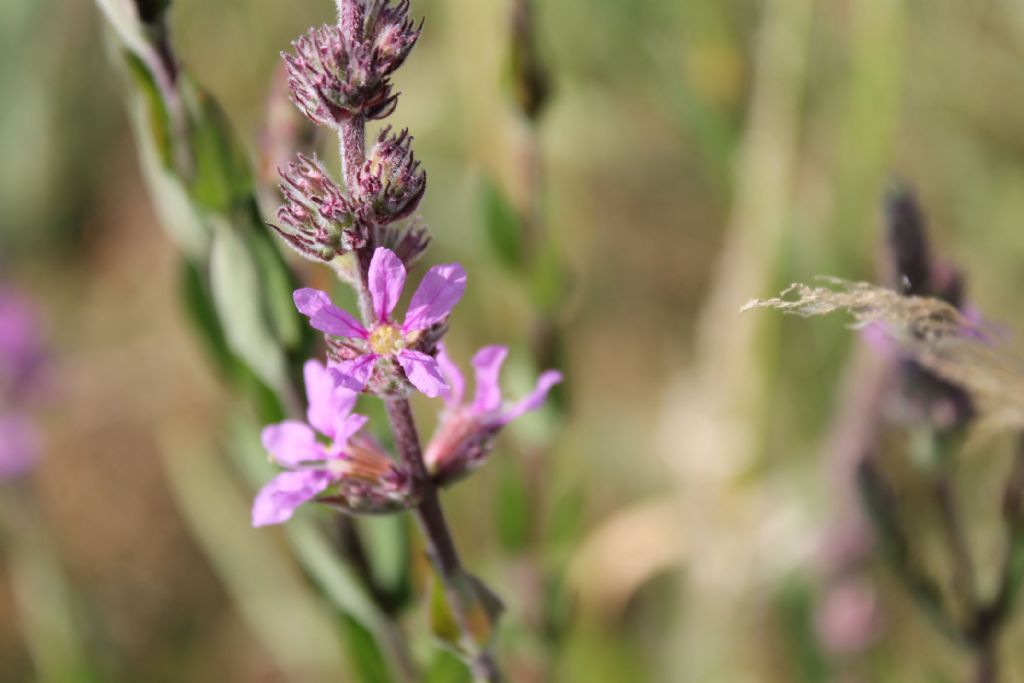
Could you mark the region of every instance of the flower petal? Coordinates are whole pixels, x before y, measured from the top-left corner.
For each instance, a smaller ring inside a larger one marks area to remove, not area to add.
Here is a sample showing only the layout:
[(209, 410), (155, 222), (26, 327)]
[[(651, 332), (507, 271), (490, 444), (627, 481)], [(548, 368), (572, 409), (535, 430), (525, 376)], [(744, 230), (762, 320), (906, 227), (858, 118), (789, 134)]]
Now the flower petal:
[(352, 315), (333, 305), (326, 293), (320, 290), (309, 288), (303, 288), (293, 292), (293, 300), (299, 312), (310, 318), (310, 323), (313, 328), (336, 337), (364, 339), (368, 337), (368, 332)]
[(447, 387), (436, 360), (432, 357), (424, 353), (407, 349), (404, 349), (397, 354), (397, 359), (411, 384), (428, 397), (433, 398), (443, 393)]
[(290, 519), (296, 508), (318, 495), (330, 485), (330, 476), (325, 472), (313, 470), (282, 472), (264, 486), (255, 498), (252, 509), (252, 526), (257, 527), (281, 523)]
[(376, 354), (364, 354), (354, 359), (331, 363), (330, 368), (340, 386), (356, 392), (363, 391), (372, 374), (377, 356)]
[(375, 313), (380, 321), (388, 321), (400, 297), (405, 283), (406, 271), (402, 261), (390, 250), (379, 246), (375, 251), (368, 270), (368, 285)]
[(481, 348), (473, 357), (472, 364), (475, 370), (476, 387), (472, 410), (480, 415), (500, 409), (502, 401), (499, 378), (501, 368), (507, 356), (508, 351), (507, 347), (494, 345)]
[(341, 450), (357, 432), (359, 432), (368, 421), (366, 416), (359, 414), (352, 414), (346, 416), (342, 419), (336, 421), (333, 450), (336, 452)]
[(511, 408), (500, 415), (495, 424), (499, 426), (505, 425), (527, 412), (539, 408), (543, 403), (552, 387), (563, 381), (563, 373), (553, 370), (548, 370), (541, 374), (535, 387), (530, 394), (515, 404)]
[(261, 440), (264, 447), (278, 463), (287, 466), (294, 466), (304, 462), (324, 460), (325, 456), (321, 445), (317, 442), (313, 430), (306, 424), (292, 420), (266, 426), (261, 433)]
[(444, 343), (438, 343), (438, 349), (437, 362), (449, 386), (449, 390), (443, 394), (446, 402), (449, 407), (454, 407), (459, 405), (462, 401), (464, 394), (464, 388), (465, 384), (463, 376), (457, 365), (453, 362), (447, 354)]
[(427, 272), (413, 296), (403, 326), (403, 332), (407, 332), (425, 329), (436, 323), (443, 321), (462, 297), (466, 286), (466, 273), (460, 264), (435, 265)]
[(308, 360), (304, 366), (304, 378), (308, 402), (307, 420), (316, 430), (325, 435), (334, 438), (333, 428), (339, 419), (343, 419), (351, 412), (356, 400), (356, 394), (346, 387), (340, 386), (337, 377), (321, 363), (316, 360)]

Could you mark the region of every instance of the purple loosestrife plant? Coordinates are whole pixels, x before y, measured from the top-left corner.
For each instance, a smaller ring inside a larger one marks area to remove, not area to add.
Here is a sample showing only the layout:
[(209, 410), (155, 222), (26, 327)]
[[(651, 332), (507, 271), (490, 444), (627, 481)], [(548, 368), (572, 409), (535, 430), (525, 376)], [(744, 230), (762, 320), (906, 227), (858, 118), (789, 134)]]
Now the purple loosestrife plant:
[[(339, 24), (315, 29), (293, 43), (294, 53), (284, 55), (292, 100), (309, 119), (338, 132), (344, 192), (318, 160), (301, 157), (281, 172), (284, 200), (275, 229), (303, 257), (331, 265), (340, 277), (357, 289), (360, 318), (335, 306), (324, 291), (304, 287), (294, 292), (294, 305), (325, 338), (329, 351), (328, 366), (310, 360), (304, 369), (309, 409), (306, 422), (288, 421), (266, 427), (261, 437), (273, 460), (285, 470), (262, 489), (252, 507), (255, 526), (285, 522), (300, 505), (313, 500), (353, 514), (414, 510), (441, 587), (445, 613), (434, 618), (439, 633), (464, 660), (478, 680), (499, 681), (502, 675), (488, 650), (500, 602), (462, 566), (438, 499), (438, 486), (463, 476), (482, 462), (500, 428), (523, 413), (538, 408), (562, 375), (554, 370), (542, 374), (534, 391), (517, 403), (504, 407), (497, 378), (506, 353), (505, 347), (486, 347), (476, 355), (477, 393), (474, 402), (462, 406), (463, 379), (441, 348), (449, 316), (465, 291), (466, 273), (458, 263), (430, 267), (413, 295), (403, 321), (393, 315), (405, 284), (408, 268), (425, 250), (430, 240), (426, 228), (412, 217), (426, 190), (426, 175), (413, 153), (411, 135), (384, 127), (367, 156), (365, 121), (386, 118), (398, 104), (389, 79), (413, 49), (422, 27), (410, 18), (408, 0), (337, 0)], [(360, 433), (367, 419), (352, 412), (358, 391), (384, 400), (398, 456), (394, 461), (380, 446)], [(413, 389), (446, 402), (440, 425), (425, 457), (408, 399)]]

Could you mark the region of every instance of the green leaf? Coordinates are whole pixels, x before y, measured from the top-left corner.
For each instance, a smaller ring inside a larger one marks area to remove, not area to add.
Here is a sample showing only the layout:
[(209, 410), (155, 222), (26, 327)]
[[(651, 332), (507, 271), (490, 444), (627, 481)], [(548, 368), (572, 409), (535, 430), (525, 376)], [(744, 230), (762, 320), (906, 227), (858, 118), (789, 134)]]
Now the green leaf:
[(522, 552), (528, 544), (533, 517), (526, 480), (521, 461), (500, 457), (498, 460), (501, 470), (497, 478), (498, 486), (495, 504), (496, 522), (499, 540), (505, 549), (513, 553)]
[(463, 608), (466, 628), (464, 632), (453, 610), (440, 578), (435, 573), (430, 600), (430, 620), (432, 632), (439, 640), (459, 656), (466, 657), (486, 649), (492, 640), (504, 607), (499, 598), (482, 581), (466, 572), (453, 579), (453, 587)]
[(250, 366), (254, 373), (286, 399), (295, 400), (288, 378), (284, 353), (264, 313), (262, 275), (245, 240), (221, 218), (211, 219), (215, 227), (210, 266), (211, 285), (214, 302), (229, 348)]
[(136, 54), (125, 51), (125, 59), (129, 75), (138, 95), (142, 101), (146, 120), (146, 128), (149, 133), (149, 141), (153, 144), (159, 158), (166, 168), (172, 164), (170, 115), (165, 101), (148, 67)]
[(182, 259), (180, 282), (181, 297), (187, 316), (194, 326), (214, 363), (226, 378), (232, 378), (236, 368), (234, 358), (228, 346), (214, 305), (210, 298), (207, 282), (196, 265), (188, 259)]
[(440, 650), (434, 658), (424, 676), (425, 683), (472, 683), (472, 676), (464, 663), (451, 653), (445, 650)]
[(196, 262), (206, 262), (211, 240), (210, 230), (174, 167), (174, 141), (171, 127), (169, 110), (146, 65), (128, 51), (124, 54), (134, 96), (130, 113), (139, 151), (140, 163), (161, 225), (180, 249)]
[(372, 582), (379, 601), (390, 613), (395, 614), (401, 611), (408, 603), (412, 596), (412, 537), (409, 526), (409, 518), (405, 515), (392, 515), (377, 517), (367, 517), (361, 520), (361, 525), (370, 567)]
[(830, 673), (827, 658), (820, 648), (814, 628), (814, 596), (808, 583), (795, 578), (785, 584), (775, 600), (775, 609), (782, 628), (779, 634), (792, 666), (792, 680), (796, 683), (800, 681), (807, 683), (822, 683), (830, 678)]
[(133, 52), (137, 54), (143, 54), (152, 50), (139, 17), (138, 8), (133, 0), (96, 0), (97, 4), (106, 17), (109, 23), (114, 29), (119, 39)]
[(523, 226), (518, 212), (493, 181), (485, 178), (482, 190), (482, 206), (484, 217), (484, 223), (489, 244), (500, 262), (510, 269), (522, 269), (524, 256), (523, 233)]
[[(304, 334), (308, 328), (304, 323), (293, 302), (293, 295), (296, 285), (292, 276), (267, 230), (256, 220), (251, 241), (253, 253), (262, 277), (267, 313), (270, 322), (277, 338), (285, 348), (298, 350), (304, 345)], [(258, 209), (252, 207), (254, 215)]]
[(189, 114), (189, 141), (193, 167), (189, 187), (191, 196), (197, 204), (212, 211), (229, 213), (242, 208), (252, 201), (254, 187), (250, 158), (240, 144), (224, 113), (214, 99), (203, 90), (189, 82), (183, 74), (179, 79), (179, 91)]
[(390, 674), (388, 665), (378, 644), (370, 632), (357, 621), (348, 616), (342, 616), (342, 628), (347, 646), (347, 653), (362, 683), (389, 683), (393, 680)]

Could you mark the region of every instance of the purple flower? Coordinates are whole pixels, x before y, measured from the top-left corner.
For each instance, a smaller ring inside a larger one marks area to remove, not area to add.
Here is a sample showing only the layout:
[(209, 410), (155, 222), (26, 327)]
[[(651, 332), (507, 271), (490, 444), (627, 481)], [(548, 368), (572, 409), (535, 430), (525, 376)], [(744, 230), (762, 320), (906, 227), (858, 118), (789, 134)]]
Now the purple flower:
[(28, 472), (37, 461), (41, 447), (39, 436), (32, 421), (25, 417), (16, 413), (0, 414), (0, 482), (16, 478)]
[[(408, 478), (373, 441), (356, 436), (366, 423), (367, 417), (351, 412), (357, 397), (355, 393), (337, 384), (333, 374), (318, 361), (310, 360), (303, 366), (308, 402), (307, 423), (291, 420), (268, 426), (261, 432), (262, 443), (277, 464), (288, 469), (271, 480), (257, 495), (252, 508), (252, 523), (256, 527), (284, 522), (290, 518), (298, 506), (318, 496), (330, 487), (338, 487), (339, 495), (329, 500), (351, 509), (376, 510), (398, 506), (408, 497)], [(318, 440), (317, 431), (327, 440)]]
[(325, 292), (308, 288), (297, 290), (293, 299), (299, 311), (309, 317), (314, 328), (342, 341), (342, 359), (332, 365), (341, 383), (356, 391), (363, 391), (376, 370), (386, 378), (397, 373), (394, 363), (398, 364), (408, 382), (430, 398), (440, 395), (447, 387), (437, 362), (433, 357), (415, 347), (432, 327), (443, 323), (464, 293), (467, 274), (459, 264), (436, 265), (427, 272), (413, 296), (403, 323), (393, 321), (392, 314), (404, 288), (406, 270), (400, 259), (387, 248), (376, 248), (368, 270), (368, 285), (376, 321), (368, 330), (350, 314), (334, 306)]
[(39, 317), (36, 309), (28, 299), (9, 289), (0, 288), (0, 401), (17, 401), (30, 391), (38, 378), (44, 356), (44, 348)]
[(442, 481), (452, 481), (480, 464), (490, 451), (494, 438), (503, 427), (520, 416), (541, 406), (551, 388), (562, 381), (563, 374), (555, 370), (547, 370), (540, 375), (534, 388), (526, 397), (510, 405), (504, 403), (498, 377), (508, 352), (504, 346), (488, 346), (480, 349), (472, 359), (475, 374), (476, 390), (472, 402), (463, 405), (465, 386), (464, 378), (456, 365), (448, 357), (443, 345), (439, 345), (438, 361), (451, 387), (445, 395), (446, 408), (442, 414), (441, 422), (425, 452), (425, 460), (432, 473)]

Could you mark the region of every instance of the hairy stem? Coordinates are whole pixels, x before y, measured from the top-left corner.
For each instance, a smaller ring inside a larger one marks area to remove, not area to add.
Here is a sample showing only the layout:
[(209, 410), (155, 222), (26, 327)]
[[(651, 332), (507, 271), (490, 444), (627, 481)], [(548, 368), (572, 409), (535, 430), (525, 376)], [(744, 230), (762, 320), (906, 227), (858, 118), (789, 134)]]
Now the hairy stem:
[(365, 160), (365, 118), (360, 115), (353, 115), (343, 121), (339, 138), (340, 142), (340, 153), (343, 175), (346, 187), (350, 193), (354, 191), (357, 182), (358, 172)]
[[(404, 398), (395, 398), (387, 400), (387, 409), (396, 443), (402, 459), (409, 469), (422, 496), (417, 511), (417, 521), (426, 539), (428, 554), (443, 584), (446, 597), (462, 632), (468, 633), (467, 607), (464, 603), (464, 572), (441, 506), (436, 486), (427, 471), (409, 401)], [(476, 679), (493, 683), (501, 681), (502, 677), (495, 661), (487, 651), (479, 651), (468, 662)]]

